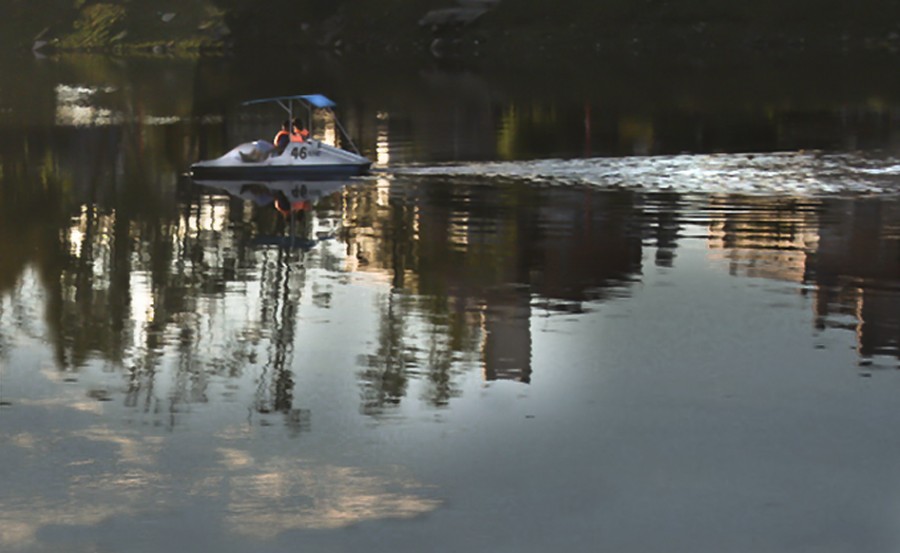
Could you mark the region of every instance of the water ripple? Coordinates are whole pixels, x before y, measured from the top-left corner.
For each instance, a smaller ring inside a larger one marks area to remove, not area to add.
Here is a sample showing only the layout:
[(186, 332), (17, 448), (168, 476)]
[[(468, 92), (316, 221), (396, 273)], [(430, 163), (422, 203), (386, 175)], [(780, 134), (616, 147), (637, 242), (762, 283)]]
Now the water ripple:
[(867, 194), (895, 194), (900, 192), (900, 161), (893, 158), (872, 158), (850, 153), (832, 154), (817, 152), (783, 152), (760, 154), (719, 154), (577, 159), (549, 159), (515, 162), (495, 162), (399, 167), (393, 171), (398, 174), (432, 176), (477, 176), (519, 179), (543, 183), (589, 185), (607, 188), (637, 188), (655, 191), (762, 194), (821, 195), (844, 193)]

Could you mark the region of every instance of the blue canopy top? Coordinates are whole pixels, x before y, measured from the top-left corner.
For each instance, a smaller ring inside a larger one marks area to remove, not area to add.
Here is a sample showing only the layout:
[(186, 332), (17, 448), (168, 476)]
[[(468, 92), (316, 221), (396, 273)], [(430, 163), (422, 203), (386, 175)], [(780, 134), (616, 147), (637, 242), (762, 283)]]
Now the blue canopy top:
[(337, 106), (334, 102), (322, 94), (310, 94), (306, 95), (298, 95), (277, 97), (251, 100), (243, 102), (242, 105), (248, 105), (272, 102), (279, 102), (297, 100), (303, 101), (317, 108), (331, 108)]

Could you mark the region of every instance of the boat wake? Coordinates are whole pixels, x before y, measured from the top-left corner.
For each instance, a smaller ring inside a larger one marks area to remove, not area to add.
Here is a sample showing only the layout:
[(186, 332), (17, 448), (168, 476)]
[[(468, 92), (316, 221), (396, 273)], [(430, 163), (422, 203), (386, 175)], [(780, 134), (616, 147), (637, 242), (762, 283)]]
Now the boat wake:
[(712, 154), (611, 158), (555, 159), (515, 162), (494, 162), (440, 165), (436, 166), (406, 166), (392, 169), (392, 174), (403, 175), (454, 177), (474, 176), (523, 180), (547, 184), (577, 185), (676, 192), (812, 195), (849, 193), (868, 194), (900, 194), (900, 160), (893, 158), (876, 158), (853, 154), (826, 154), (819, 152), (785, 152), (760, 154)]

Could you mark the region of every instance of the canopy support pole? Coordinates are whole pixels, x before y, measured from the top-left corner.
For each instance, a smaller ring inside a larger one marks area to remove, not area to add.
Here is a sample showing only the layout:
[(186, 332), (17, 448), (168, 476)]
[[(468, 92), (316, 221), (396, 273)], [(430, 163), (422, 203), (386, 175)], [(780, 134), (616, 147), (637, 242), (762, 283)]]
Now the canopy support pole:
[(335, 117), (332, 110), (333, 117), (335, 122), (339, 129), (347, 140), (357, 155), (362, 155), (354, 143), (349, 134), (344, 128), (339, 119), (336, 116)]

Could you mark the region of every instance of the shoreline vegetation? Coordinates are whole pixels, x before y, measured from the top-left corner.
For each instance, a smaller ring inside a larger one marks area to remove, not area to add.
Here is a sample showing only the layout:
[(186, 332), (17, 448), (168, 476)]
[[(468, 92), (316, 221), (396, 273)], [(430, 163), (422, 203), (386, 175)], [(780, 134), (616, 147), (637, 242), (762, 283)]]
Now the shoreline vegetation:
[(307, 0), (271, 0), (264, 4), (248, 0), (163, 0), (151, 3), (128, 0), (46, 0), (38, 5), (21, 0), (12, 0), (13, 7), (0, 25), (0, 40), (5, 50), (33, 51), (42, 56), (62, 52), (93, 52), (127, 56), (213, 56), (305, 51), (372, 57), (416, 57), (453, 60), (553, 59), (565, 56), (662, 56), (689, 61), (708, 58), (809, 56), (827, 58), (865, 54), (900, 55), (900, 3), (867, 2), (853, 4), (834, 0), (762, 0), (752, 3), (726, 3), (710, 0), (563, 0), (554, 4), (532, 0), (424, 0), (413, 3), (401, 0), (346, 0), (324, 3)]

